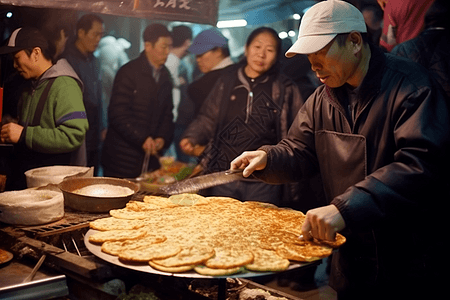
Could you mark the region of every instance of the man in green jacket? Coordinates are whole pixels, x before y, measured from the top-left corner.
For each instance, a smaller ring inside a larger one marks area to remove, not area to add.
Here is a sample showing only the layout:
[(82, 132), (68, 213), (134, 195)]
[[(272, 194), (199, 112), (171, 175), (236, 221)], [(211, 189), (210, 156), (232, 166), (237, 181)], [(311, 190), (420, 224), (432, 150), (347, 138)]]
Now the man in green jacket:
[(12, 53), (14, 62), (14, 67), (22, 77), (28, 81), (28, 86), (24, 89), (18, 105), (18, 111), (19, 123), (9, 123), (2, 126), (0, 136), (3, 143), (14, 143), (14, 153), (11, 166), (12, 176), (10, 184), (11, 189), (19, 189), (26, 188), (24, 172), (32, 168), (55, 165), (83, 165), (85, 161), (85, 150), (84, 141), (88, 123), (82, 98), (82, 83), (67, 61), (62, 59), (53, 64), (48, 51), (48, 42), (36, 28), (25, 27), (14, 30), (6, 45), (0, 48), (0, 54)]

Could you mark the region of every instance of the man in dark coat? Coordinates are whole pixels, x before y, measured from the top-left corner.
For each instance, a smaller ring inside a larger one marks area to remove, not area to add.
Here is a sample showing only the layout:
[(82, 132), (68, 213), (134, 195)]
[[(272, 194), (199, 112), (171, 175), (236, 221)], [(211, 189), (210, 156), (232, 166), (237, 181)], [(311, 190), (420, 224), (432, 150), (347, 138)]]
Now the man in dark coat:
[(101, 17), (94, 14), (85, 14), (77, 21), (75, 41), (68, 42), (62, 57), (67, 59), (83, 83), (84, 88), (83, 93), (83, 99), (89, 124), (89, 129), (86, 134), (86, 144), (87, 164), (89, 167), (93, 166), (96, 176), (100, 168), (100, 152), (102, 137), (102, 132), (105, 126), (102, 122), (102, 115), (103, 109), (99, 63), (93, 53), (97, 48), (100, 40), (104, 33), (104, 23)]
[(103, 148), (102, 161), (105, 176), (128, 178), (133, 178), (140, 175), (143, 162), (146, 153), (151, 154), (148, 171), (158, 169), (160, 165), (157, 156), (162, 154), (172, 142), (174, 129), (173, 116), (172, 88), (173, 86), (171, 76), (164, 64), (168, 56), (172, 41), (171, 34), (164, 25), (155, 23), (148, 26), (145, 30), (143, 36), (145, 44), (145, 49), (137, 59), (131, 61), (119, 69), (115, 78), (108, 113), (108, 129)]
[(443, 249), (448, 219), (445, 204), (448, 198), (450, 135), (450, 106), (441, 90), (426, 69), (416, 63), (387, 54), (368, 43), (366, 26), (361, 12), (346, 1), (329, 0), (320, 2), (309, 9), (302, 18), (298, 40), (285, 55), (307, 54), (313, 70), (323, 84), (310, 96), (297, 115), (286, 138), (273, 146), (263, 146), (256, 151), (244, 152), (231, 163), (231, 169), (244, 168), (244, 176), (254, 175), (264, 181), (275, 184), (301, 180), (317, 173), (321, 173), (328, 205), (309, 210), (304, 221), (299, 220), (304, 239), (334, 240), (338, 231), (348, 239), (332, 256), (330, 286), (337, 291), (339, 300), (356, 299), (439, 299), (440, 290), (446, 283), (447, 264), (438, 249)]

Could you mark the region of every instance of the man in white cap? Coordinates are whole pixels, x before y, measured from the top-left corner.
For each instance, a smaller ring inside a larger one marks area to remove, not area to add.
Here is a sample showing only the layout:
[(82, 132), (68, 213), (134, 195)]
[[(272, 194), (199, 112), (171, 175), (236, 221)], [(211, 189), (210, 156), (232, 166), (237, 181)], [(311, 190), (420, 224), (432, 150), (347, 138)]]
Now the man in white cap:
[(299, 54), (306, 54), (316, 75), (322, 83), (309, 98), (299, 112), (286, 138), (274, 146), (264, 146), (256, 151), (245, 152), (231, 162), (231, 169), (244, 168), (245, 178), (251, 174), (269, 183), (283, 183), (301, 180), (319, 173), (322, 177), (328, 205), (308, 211), (302, 226), (303, 239), (334, 240), (338, 231), (348, 239), (333, 255), (329, 285), (337, 291), (338, 299), (434, 299), (445, 279), (440, 250), (444, 245), (445, 211), (442, 204), (448, 198), (450, 127), (449, 104), (425, 69), (409, 61), (385, 54), (368, 43), (364, 18), (360, 11), (347, 2), (335, 0), (318, 2), (306, 12), (301, 21), (298, 39), (286, 54), (287, 58)]

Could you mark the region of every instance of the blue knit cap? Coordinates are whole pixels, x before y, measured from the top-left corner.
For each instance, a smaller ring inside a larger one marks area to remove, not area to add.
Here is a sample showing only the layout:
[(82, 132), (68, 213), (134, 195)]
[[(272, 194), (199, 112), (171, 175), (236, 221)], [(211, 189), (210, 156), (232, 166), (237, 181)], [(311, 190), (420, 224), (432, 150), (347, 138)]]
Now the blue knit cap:
[(200, 55), (217, 47), (221, 48), (228, 45), (228, 39), (224, 37), (220, 31), (216, 29), (209, 29), (203, 31), (196, 36), (192, 42), (191, 46), (188, 49), (188, 51), (196, 55)]

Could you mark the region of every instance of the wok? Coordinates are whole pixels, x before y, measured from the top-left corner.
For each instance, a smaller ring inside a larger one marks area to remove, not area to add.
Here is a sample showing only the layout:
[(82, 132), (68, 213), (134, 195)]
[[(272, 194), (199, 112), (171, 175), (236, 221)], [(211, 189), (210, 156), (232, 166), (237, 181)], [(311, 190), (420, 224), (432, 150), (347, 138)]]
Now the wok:
[[(75, 210), (87, 212), (109, 212), (109, 210), (114, 209), (124, 208), (126, 204), (134, 195), (139, 189), (139, 187), (136, 183), (123, 179), (107, 177), (76, 177), (72, 178), (65, 178), (58, 186), (63, 193), (65, 206), (66, 206)], [(88, 196), (75, 193), (75, 191), (87, 186), (94, 185), (97, 184), (107, 184), (129, 188), (135, 192), (130, 195), (122, 196), (106, 197)]]

